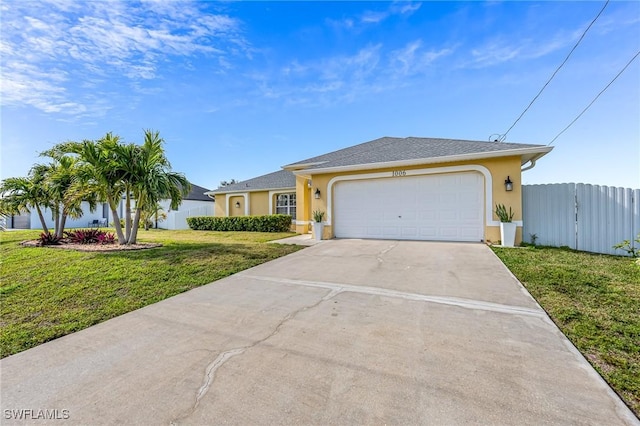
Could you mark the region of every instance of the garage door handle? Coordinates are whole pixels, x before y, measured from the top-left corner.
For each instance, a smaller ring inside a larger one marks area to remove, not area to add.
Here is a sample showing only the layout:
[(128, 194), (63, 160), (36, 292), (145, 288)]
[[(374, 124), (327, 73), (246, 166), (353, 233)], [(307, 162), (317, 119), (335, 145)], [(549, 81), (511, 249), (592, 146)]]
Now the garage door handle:
[(398, 218), (402, 218), (402, 216), (398, 216)]

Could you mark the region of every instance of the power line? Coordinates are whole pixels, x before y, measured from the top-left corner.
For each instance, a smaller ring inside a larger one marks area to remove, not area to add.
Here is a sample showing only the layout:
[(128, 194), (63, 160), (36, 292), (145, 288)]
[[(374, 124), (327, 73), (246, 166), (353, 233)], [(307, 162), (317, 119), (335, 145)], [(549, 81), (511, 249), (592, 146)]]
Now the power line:
[(609, 3), (610, 0), (606, 0), (605, 4), (596, 16), (587, 27), (581, 36), (563, 61), (557, 68), (550, 77), (537, 94), (531, 101), (528, 105), (507, 131), (500, 137), (500, 142), (503, 142), (506, 138), (507, 135), (519, 121), (530, 108), (537, 99), (556, 75), (559, 71), (565, 64), (581, 42), (589, 30), (603, 12)]
[(580, 112), (577, 117), (573, 120), (559, 133), (552, 139), (547, 146), (551, 145), (554, 141), (574, 124), (595, 102), (616, 80), (629, 66), (639, 55), (640, 57), (640, 51), (638, 51), (631, 59), (613, 79), (605, 86), (587, 106)]

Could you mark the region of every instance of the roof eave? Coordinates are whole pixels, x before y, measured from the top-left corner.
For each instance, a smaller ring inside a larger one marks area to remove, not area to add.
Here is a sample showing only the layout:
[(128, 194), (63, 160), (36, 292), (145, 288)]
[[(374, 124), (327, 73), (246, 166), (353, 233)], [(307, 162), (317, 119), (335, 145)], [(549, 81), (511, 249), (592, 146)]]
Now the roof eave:
[(375, 163), (370, 163), (331, 167), (310, 169), (294, 170), (293, 173), (297, 175), (308, 175), (335, 172), (355, 171), (386, 168), (415, 166), (423, 164), (432, 164), (465, 161), (481, 159), (502, 157), (517, 156), (521, 156), (521, 164), (525, 164), (532, 159), (538, 159), (551, 151), (554, 147), (541, 146), (539, 147), (521, 148), (515, 149), (476, 153), (438, 157), (403, 160)]
[(293, 172), (306, 169), (314, 166), (326, 163), (328, 161), (318, 161), (320, 162), (298, 163), (290, 164), (282, 166), (282, 169)]
[(245, 188), (226, 191), (210, 191), (204, 194), (210, 195), (208, 194), (215, 195), (240, 194), (254, 192), (277, 191), (286, 191), (291, 190), (295, 191), (295, 186), (293, 187), (282, 187), (260, 188)]

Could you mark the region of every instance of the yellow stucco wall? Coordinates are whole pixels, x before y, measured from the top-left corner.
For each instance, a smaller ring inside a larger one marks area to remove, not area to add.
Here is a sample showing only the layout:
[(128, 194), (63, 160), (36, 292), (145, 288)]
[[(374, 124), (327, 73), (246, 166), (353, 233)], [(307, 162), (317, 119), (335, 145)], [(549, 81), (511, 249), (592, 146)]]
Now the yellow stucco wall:
[(312, 206), (311, 199), (311, 190), (308, 186), (308, 179), (301, 176), (296, 176), (296, 198), (297, 202), (296, 207), (296, 221), (297, 223), (295, 229), (297, 233), (304, 234), (311, 232), (310, 224), (309, 224), (312, 219), (311, 212), (312, 212), (311, 207)]
[(226, 195), (222, 194), (216, 194), (215, 196), (214, 211), (214, 216), (218, 217), (222, 217), (226, 216)]
[[(327, 212), (327, 191), (335, 189), (328, 187), (330, 180), (338, 176), (347, 176), (374, 173), (389, 173), (388, 177), (392, 177), (392, 171), (403, 170), (434, 169), (454, 166), (477, 165), (485, 167), (490, 173), (492, 180), (492, 212), (495, 208), (495, 204), (500, 202), (515, 212), (514, 221), (522, 221), (521, 184), (521, 161), (519, 156), (513, 156), (478, 160), (421, 165), (331, 173), (297, 176), (298, 221), (309, 221), (313, 218), (304, 212), (319, 210)], [(485, 223), (485, 240), (493, 243), (500, 239), (500, 227)], [(332, 226), (327, 224), (324, 229), (324, 238), (334, 238)], [(506, 192), (504, 182), (508, 175), (513, 183), (513, 191)], [(517, 227), (516, 244), (521, 241), (522, 235), (521, 227)], [(316, 199), (313, 195), (317, 187), (321, 193), (320, 199)], [(305, 229), (305, 225), (299, 224), (296, 229), (300, 234)], [(312, 182), (312, 188), (308, 190), (306, 181), (310, 178)], [(334, 212), (328, 212), (333, 222)], [(493, 220), (498, 221), (497, 217), (492, 213)], [(483, 218), (487, 218), (486, 212), (483, 212)], [(335, 210), (335, 204), (331, 209)]]
[[(243, 196), (235, 196), (231, 195), (228, 206), (229, 206), (229, 216), (245, 216), (245, 200)], [(236, 203), (239, 203), (239, 207), (236, 207)]]
[[(271, 212), (269, 208), (269, 191), (256, 191), (247, 193), (249, 204), (249, 214), (254, 216), (271, 214), (275, 214), (276, 198), (279, 193), (289, 193), (296, 192), (292, 190), (276, 191), (271, 196), (272, 198), (271, 203)], [(245, 199), (244, 195), (224, 194), (216, 194), (215, 211), (215, 216), (219, 217), (223, 217), (227, 216), (227, 207), (229, 207), (229, 212), (228, 216), (244, 216), (246, 211), (245, 206)], [(296, 231), (296, 226), (292, 223), (291, 231)], [(239, 208), (235, 206), (236, 202), (241, 203)], [(227, 203), (227, 197), (229, 197), (229, 203)]]
[(269, 196), (268, 191), (261, 191), (259, 192), (252, 192), (249, 194), (250, 204), (250, 215), (264, 215), (271, 214), (274, 212), (269, 212)]

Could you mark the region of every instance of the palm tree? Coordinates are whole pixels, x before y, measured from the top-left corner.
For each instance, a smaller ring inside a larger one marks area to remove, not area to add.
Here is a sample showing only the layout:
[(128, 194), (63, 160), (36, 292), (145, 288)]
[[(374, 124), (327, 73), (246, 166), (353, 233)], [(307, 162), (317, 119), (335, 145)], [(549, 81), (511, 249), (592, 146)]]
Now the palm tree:
[(89, 198), (93, 197), (98, 201), (106, 201), (110, 208), (119, 244), (126, 244), (127, 240), (123, 232), (118, 212), (118, 206), (126, 190), (124, 177), (127, 164), (123, 164), (121, 149), (120, 138), (109, 132), (101, 139), (97, 141), (85, 140), (81, 142), (65, 142), (54, 147), (54, 151), (60, 154), (73, 154), (77, 156), (78, 168), (75, 181), (70, 189), (76, 198)]
[(158, 223), (167, 219), (167, 215), (164, 211), (160, 203), (156, 203), (155, 207), (153, 205), (146, 207), (148, 209), (142, 210), (140, 219), (142, 222), (146, 231), (152, 226), (157, 229), (158, 227)]
[(96, 209), (96, 198), (91, 194), (79, 194), (73, 191), (73, 184), (77, 180), (78, 168), (78, 162), (76, 158), (66, 155), (59, 155), (54, 151), (45, 151), (40, 155), (49, 157), (53, 160), (48, 164), (38, 164), (34, 166), (34, 170), (37, 170), (44, 178), (44, 182), (47, 187), (49, 195), (50, 205), (53, 214), (54, 224), (54, 235), (59, 238), (63, 237), (67, 217), (78, 218), (83, 215), (82, 201), (87, 201), (92, 211)]
[(49, 233), (42, 209), (51, 206), (48, 192), (44, 180), (44, 176), (36, 169), (32, 169), (27, 177), (15, 177), (4, 179), (0, 184), (0, 210), (3, 215), (26, 213), (31, 212), (31, 209), (35, 209), (38, 214), (44, 232)]
[[(66, 154), (77, 155), (77, 165), (76, 178), (70, 189), (70, 193), (75, 201), (92, 196), (97, 200), (107, 202), (110, 207), (119, 244), (136, 244), (141, 212), (152, 208), (162, 199), (170, 199), (172, 209), (177, 209), (184, 195), (188, 194), (191, 185), (183, 175), (172, 171), (162, 146), (164, 142), (157, 131), (146, 130), (143, 145), (127, 144), (121, 143), (119, 137), (109, 132), (99, 141), (66, 142), (58, 145), (49, 153), (56, 157)], [(123, 232), (117, 209), (123, 197), (125, 201), (125, 228)], [(136, 214), (131, 222), (131, 207), (132, 199), (136, 199)]]
[(183, 197), (189, 193), (191, 185), (183, 174), (172, 171), (170, 163), (165, 154), (163, 146), (164, 142), (157, 131), (145, 130), (144, 143), (140, 146), (135, 146), (130, 153), (134, 156), (134, 161), (127, 163), (131, 166), (127, 169), (127, 179), (130, 183), (132, 192), (136, 202), (136, 211), (133, 221), (131, 232), (128, 239), (128, 244), (136, 244), (137, 234), (142, 211), (153, 209), (161, 199), (170, 199), (170, 209), (177, 209)]

